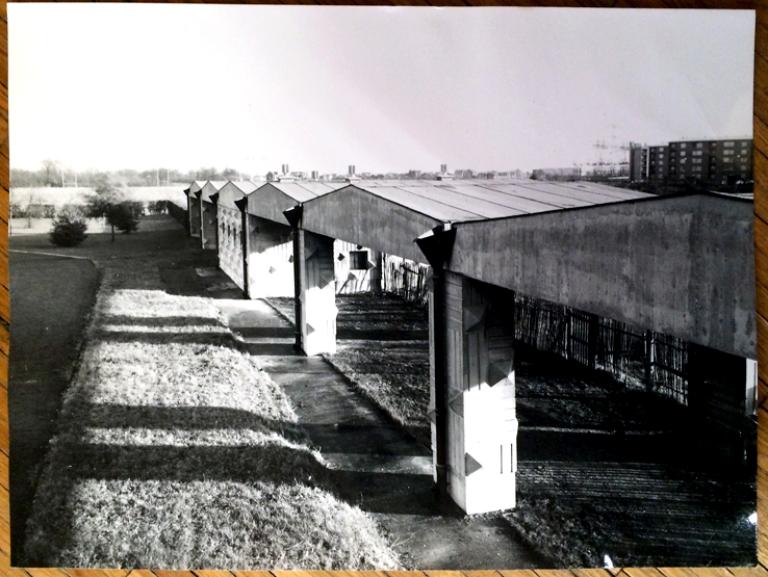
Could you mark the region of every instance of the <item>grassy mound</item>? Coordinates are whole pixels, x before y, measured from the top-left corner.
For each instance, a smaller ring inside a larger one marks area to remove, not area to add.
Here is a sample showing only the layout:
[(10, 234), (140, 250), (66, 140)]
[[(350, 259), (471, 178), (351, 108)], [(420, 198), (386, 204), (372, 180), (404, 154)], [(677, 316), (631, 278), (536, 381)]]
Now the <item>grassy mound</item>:
[(397, 568), (398, 560), (370, 516), (334, 497), (334, 472), (325, 467), (320, 455), (307, 448), (286, 395), (259, 368), (253, 359), (236, 348), (210, 299), (172, 296), (158, 290), (125, 290), (108, 270), (78, 374), (65, 396), (57, 437), (53, 439), (27, 528), (24, 565), (184, 568)]

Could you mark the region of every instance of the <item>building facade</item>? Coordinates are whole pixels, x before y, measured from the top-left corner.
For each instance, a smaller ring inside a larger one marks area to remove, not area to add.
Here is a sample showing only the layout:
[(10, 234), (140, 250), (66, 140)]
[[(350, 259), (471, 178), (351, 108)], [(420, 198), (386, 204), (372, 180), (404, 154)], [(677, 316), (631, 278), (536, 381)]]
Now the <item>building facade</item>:
[(641, 181), (646, 179), (648, 174), (648, 148), (638, 143), (630, 143), (629, 174), (631, 181)]
[[(740, 182), (752, 180), (752, 139), (725, 139), (714, 140), (673, 141), (665, 145), (648, 147), (642, 150), (647, 151), (647, 180), (651, 182), (698, 183), (714, 186), (729, 186)], [(634, 161), (641, 161), (642, 155), (637, 149), (630, 147), (630, 166)], [(631, 171), (632, 180), (645, 180), (636, 176), (635, 171)]]

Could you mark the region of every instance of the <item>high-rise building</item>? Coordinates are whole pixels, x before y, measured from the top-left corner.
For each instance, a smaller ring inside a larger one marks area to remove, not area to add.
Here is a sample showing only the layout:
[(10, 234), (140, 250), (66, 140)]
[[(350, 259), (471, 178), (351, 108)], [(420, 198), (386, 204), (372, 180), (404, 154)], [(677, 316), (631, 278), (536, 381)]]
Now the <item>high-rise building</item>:
[(630, 181), (641, 181), (646, 180), (648, 173), (648, 149), (639, 143), (630, 142), (629, 174)]
[[(716, 186), (733, 184), (739, 181), (752, 179), (752, 139), (726, 139), (714, 140), (673, 141), (665, 145), (647, 147), (647, 179), (652, 182), (696, 182)], [(632, 180), (640, 180), (632, 169), (633, 162), (642, 163), (642, 154), (630, 144), (630, 170)]]
[(668, 177), (668, 167), (669, 151), (667, 146), (663, 145), (661, 146), (652, 146), (648, 148), (648, 180), (656, 182), (666, 181)]

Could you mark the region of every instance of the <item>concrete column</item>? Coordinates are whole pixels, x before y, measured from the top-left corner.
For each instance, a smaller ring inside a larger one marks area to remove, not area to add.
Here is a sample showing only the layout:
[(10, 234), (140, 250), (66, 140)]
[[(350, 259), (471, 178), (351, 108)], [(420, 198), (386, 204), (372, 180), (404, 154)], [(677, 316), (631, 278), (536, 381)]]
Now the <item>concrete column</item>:
[(383, 289), (382, 284), (383, 262), (383, 253), (373, 249), (369, 249), (369, 261), (372, 266), (369, 270), (369, 290), (374, 294), (380, 294)]
[(757, 361), (752, 359), (745, 359), (746, 392), (745, 399), (745, 415), (748, 416), (755, 414), (757, 409), (758, 377), (758, 370)]
[(200, 200), (200, 213), (199, 217), (200, 235), (200, 241), (201, 249), (205, 250), (206, 244), (205, 215), (206, 207), (206, 203), (203, 202), (201, 197)]
[(303, 304), (305, 321), (302, 327), (302, 347), (306, 355), (315, 355), (323, 353), (334, 353), (336, 349), (336, 318), (334, 260), (333, 239), (304, 231), (304, 258), (302, 262), (304, 269), (303, 279), (305, 283), (301, 298)]
[(656, 348), (655, 337), (653, 331), (645, 331), (644, 336), (644, 376), (646, 391), (648, 392), (652, 392), (654, 388), (655, 378), (655, 368)]
[(213, 238), (211, 244), (213, 249), (217, 251), (217, 261), (218, 259), (219, 235), (218, 208), (218, 204), (219, 194), (215, 192), (210, 198), (212, 205), (212, 226)]
[(445, 493), (467, 513), (479, 513), (515, 507), (515, 475), (517, 468), (517, 424), (515, 404), (514, 365), (514, 303), (510, 292), (475, 281), (445, 269), (446, 251), (449, 255), (451, 240), (444, 228), (418, 240), (419, 245), (434, 268), (430, 304), (430, 348), (433, 445), (436, 483), (441, 493)]
[(243, 294), (246, 298), (250, 298), (248, 268), (250, 248), (249, 237), (249, 228), (247, 208), (247, 198), (244, 197), (234, 202), (240, 212), (241, 222), (241, 233), (242, 261)]
[(333, 239), (304, 230), (301, 226), (301, 205), (285, 212), (286, 217), (294, 228), (293, 247), (296, 313), (297, 345), (308, 356), (336, 352), (336, 318), (334, 260)]
[(187, 198), (187, 221), (188, 235), (192, 236), (191, 235), (192, 231), (192, 193), (186, 189), (185, 194)]
[(193, 195), (195, 199), (191, 199), (192, 203), (192, 209), (190, 212), (190, 234), (194, 237), (200, 237), (201, 235), (200, 225), (201, 219), (202, 203), (201, 199), (202, 191), (198, 191)]
[(306, 325), (305, 309), (303, 299), (305, 294), (306, 280), (304, 262), (304, 229), (297, 227), (293, 227), (292, 231), (293, 251), (294, 279), (295, 324), (295, 347), (300, 350), (303, 350), (303, 329)]

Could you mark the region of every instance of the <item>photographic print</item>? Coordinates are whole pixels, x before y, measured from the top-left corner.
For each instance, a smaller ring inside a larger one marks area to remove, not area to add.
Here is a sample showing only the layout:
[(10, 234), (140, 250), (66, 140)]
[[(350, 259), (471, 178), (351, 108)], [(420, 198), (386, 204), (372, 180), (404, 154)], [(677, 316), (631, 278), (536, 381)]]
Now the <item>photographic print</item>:
[(647, 566), (745, 566), (756, 564), (756, 428), (757, 388), (752, 130), (755, 14), (752, 10), (673, 10), (27, 3), (8, 6), (11, 189), (9, 235), (12, 322), (9, 384), (11, 545), (13, 566), (187, 569), (492, 569)]

